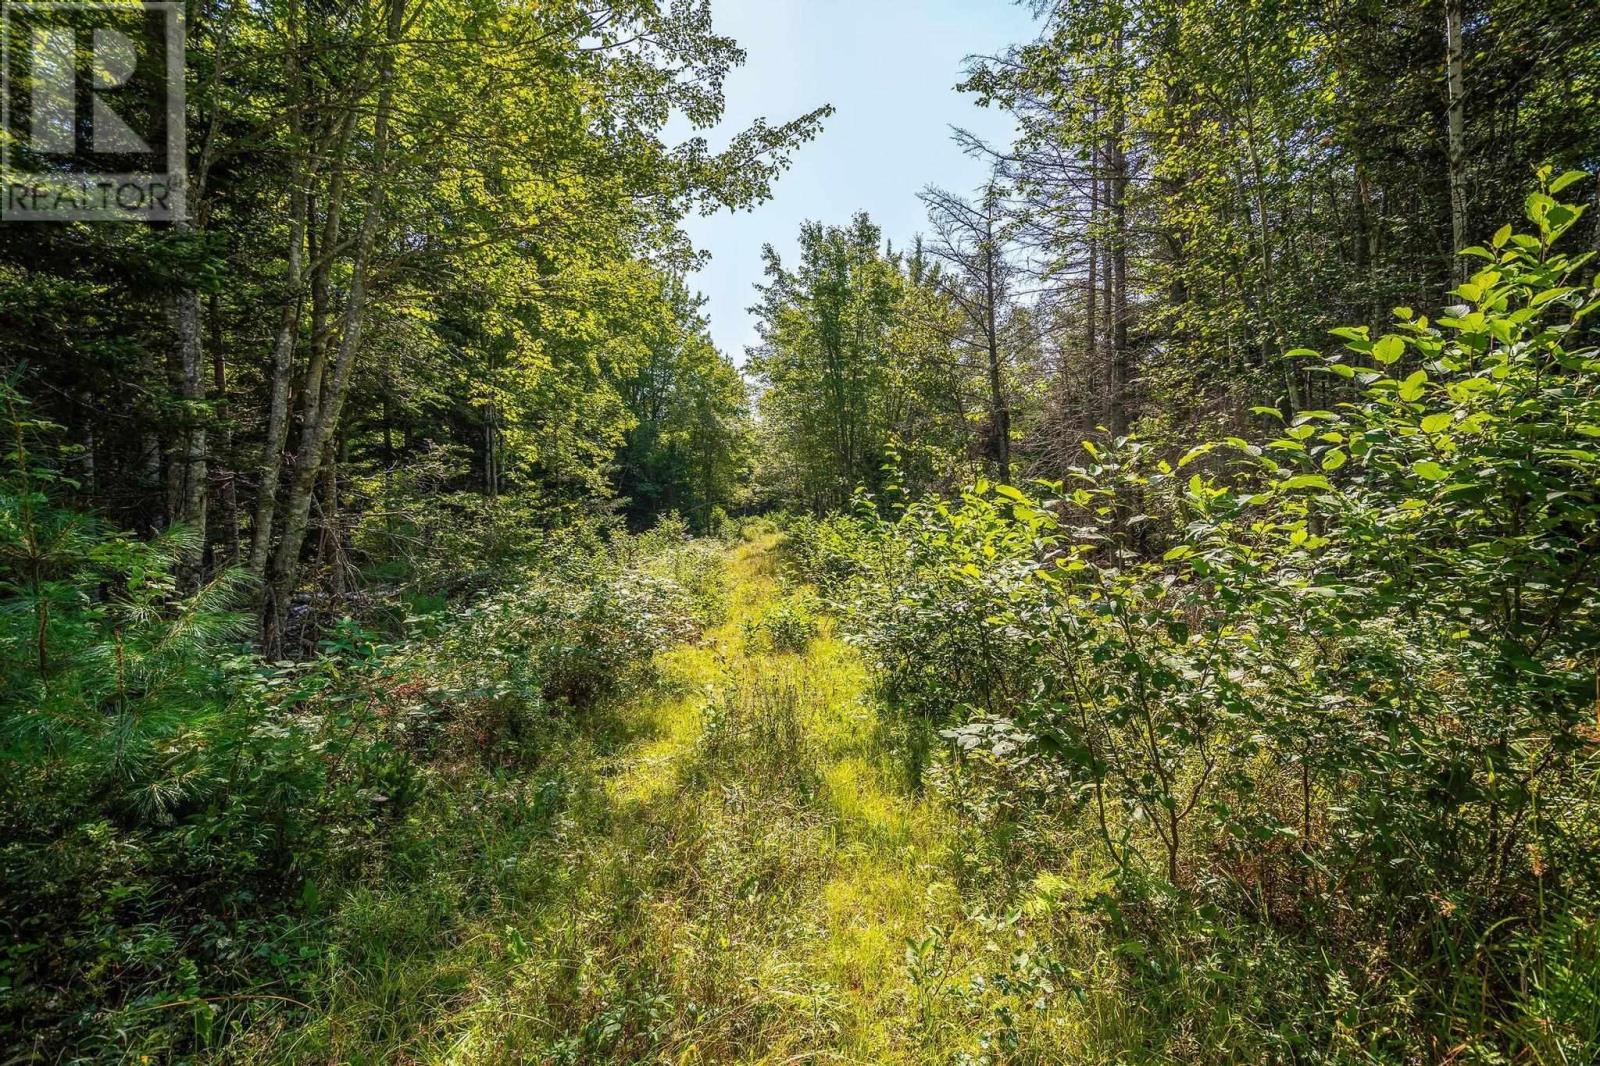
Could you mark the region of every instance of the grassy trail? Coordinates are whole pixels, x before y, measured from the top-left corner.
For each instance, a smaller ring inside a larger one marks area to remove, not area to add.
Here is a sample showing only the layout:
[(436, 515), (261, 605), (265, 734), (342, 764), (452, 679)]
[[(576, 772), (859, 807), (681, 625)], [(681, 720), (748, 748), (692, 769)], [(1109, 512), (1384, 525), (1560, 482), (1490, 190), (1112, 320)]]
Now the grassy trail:
[[(498, 831), (476, 810), (462, 810), (460, 822), (479, 838), (463, 851), (461, 880), (424, 890), (352, 901), (359, 956), (342, 960), (330, 994), (335, 1006), (315, 1032), (279, 1033), (273, 1056), (440, 1062), (880, 1063), (933, 1061), (953, 1034), (929, 1012), (927, 974), (914, 978), (905, 945), (961, 914), (951, 881), (954, 824), (935, 804), (913, 798), (882, 740), (859, 659), (826, 622), (802, 652), (774, 652), (748, 629), (781, 594), (770, 536), (730, 550), (731, 606), (725, 624), (663, 656), (664, 685), (615, 709), (610, 727), (569, 737), (546, 779), (507, 782), (528, 814)], [(506, 809), (504, 794), (482, 809)], [(359, 936), (363, 912), (374, 928)]]
[(804, 1062), (921, 1059), (910, 1046), (896, 1048), (914, 1006), (906, 981), (904, 945), (934, 922), (952, 894), (938, 879), (949, 860), (949, 825), (935, 808), (910, 798), (882, 741), (859, 658), (827, 626), (801, 652), (776, 652), (747, 634), (779, 594), (771, 539), (741, 545), (731, 553), (732, 602), (728, 620), (698, 645), (669, 654), (664, 670), (687, 694), (626, 707), (639, 736), (619, 752), (606, 788), (614, 816), (591, 868), (608, 903), (636, 909), (607, 947), (630, 953), (605, 959), (601, 968), (618, 973), (632, 969), (664, 997), (660, 1031), (629, 1049), (631, 1055), (675, 1061)]

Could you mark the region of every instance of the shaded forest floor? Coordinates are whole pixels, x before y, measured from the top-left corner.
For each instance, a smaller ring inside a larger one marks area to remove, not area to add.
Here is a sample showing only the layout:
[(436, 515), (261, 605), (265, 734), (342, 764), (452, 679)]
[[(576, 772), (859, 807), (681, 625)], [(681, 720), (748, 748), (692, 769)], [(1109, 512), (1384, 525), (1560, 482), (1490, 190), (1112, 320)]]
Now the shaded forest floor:
[(469, 1062), (945, 1062), (978, 1045), (971, 1018), (947, 1009), (956, 974), (997, 948), (988, 932), (961, 924), (964, 908), (955, 884), (960, 848), (955, 820), (935, 802), (916, 796), (866, 694), (863, 665), (825, 619), (801, 651), (775, 651), (756, 625), (784, 593), (770, 534), (730, 549), (731, 610), (722, 625), (663, 655), (663, 684), (567, 736), (545, 762), (549, 772), (500, 782), (502, 792), (463, 805), (438, 847), (460, 852), (459, 874), (398, 892), (359, 893), (344, 906), (345, 956), (327, 970), (326, 1011), (315, 1023), (254, 1034), (232, 1050), (246, 1058)]

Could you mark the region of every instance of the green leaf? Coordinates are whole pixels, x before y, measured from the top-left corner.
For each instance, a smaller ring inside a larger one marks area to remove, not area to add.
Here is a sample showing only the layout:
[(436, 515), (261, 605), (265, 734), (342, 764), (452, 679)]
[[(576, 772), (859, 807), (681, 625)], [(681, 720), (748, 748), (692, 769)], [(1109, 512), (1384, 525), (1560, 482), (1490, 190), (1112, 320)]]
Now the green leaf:
[(1280, 481), (1277, 486), (1280, 490), (1314, 489), (1331, 490), (1332, 486), (1327, 477), (1319, 474), (1302, 474)]
[(1413, 472), (1424, 479), (1430, 481), (1440, 481), (1446, 479), (1449, 475), (1448, 470), (1437, 462), (1430, 460), (1421, 460), (1412, 465)]
[(1336, 471), (1348, 461), (1348, 454), (1341, 449), (1335, 448), (1326, 453), (1322, 460), (1322, 469), (1326, 472)]
[(1587, 177), (1586, 172), (1579, 170), (1568, 170), (1552, 181), (1548, 187), (1550, 193), (1554, 194), (1562, 191), (1570, 185)]
[(1424, 392), (1428, 379), (1426, 372), (1421, 370), (1417, 370), (1407, 377), (1400, 385), (1398, 392), (1400, 399), (1407, 402), (1412, 402), (1419, 398)]
[(1454, 419), (1451, 413), (1445, 412), (1427, 415), (1420, 421), (1421, 428), (1425, 433), (1435, 434), (1443, 431), (1451, 426)]
[(1405, 348), (1404, 339), (1394, 334), (1386, 334), (1375, 343), (1371, 353), (1374, 359), (1385, 365), (1393, 364), (1404, 354)]
[(1506, 224), (1499, 229), (1494, 235), (1491, 241), (1492, 246), (1497, 249), (1502, 248), (1509, 240), (1512, 234), (1512, 228), (1510, 224)]
[(1540, 291), (1529, 300), (1529, 307), (1537, 307), (1575, 291), (1572, 287), (1559, 287)]

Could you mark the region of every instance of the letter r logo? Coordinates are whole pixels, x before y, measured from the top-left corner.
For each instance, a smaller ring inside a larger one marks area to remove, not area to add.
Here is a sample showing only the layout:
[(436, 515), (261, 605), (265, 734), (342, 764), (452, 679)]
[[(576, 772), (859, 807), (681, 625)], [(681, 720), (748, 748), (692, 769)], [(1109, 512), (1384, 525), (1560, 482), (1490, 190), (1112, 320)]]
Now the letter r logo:
[[(35, 27), (32, 38), (31, 147), (41, 153), (69, 155), (77, 151), (76, 125), (77, 37), (74, 29), (61, 27)], [(109, 105), (101, 93), (122, 87), (132, 76), (137, 65), (137, 50), (133, 40), (117, 29), (98, 28), (93, 31), (93, 67), (92, 150), (97, 153), (147, 153), (151, 149)]]
[(0, 223), (39, 221), (104, 221), (171, 222), (186, 218), (185, 0), (0, 0), (0, 193)]

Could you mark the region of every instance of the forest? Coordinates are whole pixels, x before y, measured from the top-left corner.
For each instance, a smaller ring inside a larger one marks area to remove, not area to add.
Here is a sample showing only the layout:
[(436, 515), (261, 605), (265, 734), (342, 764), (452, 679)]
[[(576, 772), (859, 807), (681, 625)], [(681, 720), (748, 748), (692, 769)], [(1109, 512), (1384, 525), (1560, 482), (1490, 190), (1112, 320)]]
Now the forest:
[[(781, 200), (786, 174), (838, 117), (827, 84), (799, 111), (728, 125), (730, 78), (749, 58), (715, 16), (737, 0), (132, 0), (108, 5), (6, 5), (6, 58), (5, 209), (40, 204), (23, 183), (130, 179), (146, 146), (114, 113), (157, 116), (177, 76), (185, 103), (159, 142), (181, 164), (182, 210), (160, 219), (0, 220), (0, 1063), (315, 1063), (1591, 1064), (1600, 1057), (1600, 5), (1572, 0), (1025, 0), (1033, 35), (947, 71), (952, 88), (1010, 121), (1010, 140), (951, 132), (987, 177), (968, 190), (920, 176), (920, 232), (888, 233), (844, 188), (748, 281), (755, 342), (731, 352), (714, 341), (692, 220)], [(117, 45), (167, 48), (164, 86), (119, 66)]]

